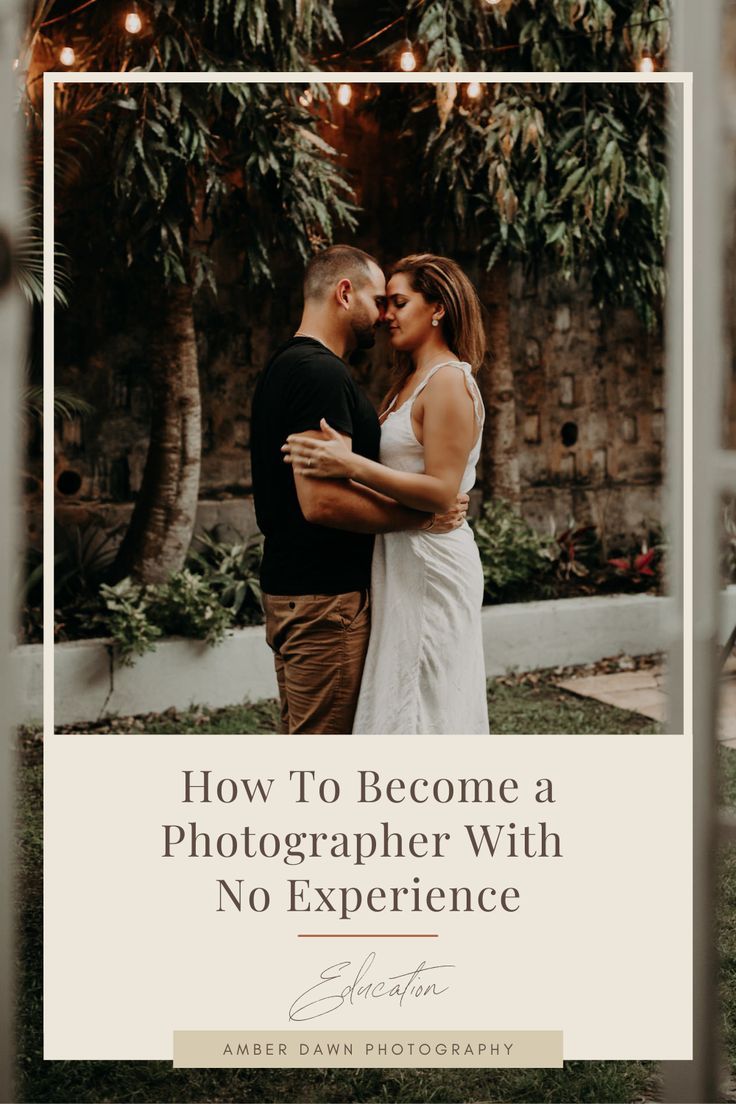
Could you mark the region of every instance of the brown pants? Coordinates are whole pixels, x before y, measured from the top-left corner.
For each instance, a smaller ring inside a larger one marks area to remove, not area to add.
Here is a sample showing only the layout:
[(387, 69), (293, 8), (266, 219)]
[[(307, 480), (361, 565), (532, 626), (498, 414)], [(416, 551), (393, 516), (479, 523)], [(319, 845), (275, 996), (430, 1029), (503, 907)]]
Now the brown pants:
[(267, 642), (273, 651), (281, 703), (281, 733), (342, 734), (351, 733), (370, 630), (370, 604), (367, 590), (335, 595), (299, 595), (287, 596), (263, 595)]

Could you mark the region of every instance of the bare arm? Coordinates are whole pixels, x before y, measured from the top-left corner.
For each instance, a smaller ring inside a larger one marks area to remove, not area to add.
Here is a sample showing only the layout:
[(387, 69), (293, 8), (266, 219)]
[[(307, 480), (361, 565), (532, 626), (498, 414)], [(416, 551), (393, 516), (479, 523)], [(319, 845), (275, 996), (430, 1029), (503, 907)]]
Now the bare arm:
[(288, 451), (296, 473), (309, 482), (313, 476), (327, 477), (343, 476), (416, 510), (435, 511), (448, 510), (455, 501), (477, 430), (472, 403), (462, 375), (456, 368), (448, 367), (437, 372), (423, 394), (423, 439), (425, 454), (425, 472), (420, 474), (398, 471), (353, 453), (338, 434), (326, 427), (325, 432), (329, 439), (320, 443), (317, 435), (292, 435), (288, 441)]
[[(391, 498), (345, 479), (311, 479), (294, 469), (294, 476), (299, 505), (307, 521), (333, 528), (365, 533), (379, 533), (418, 530), (430, 530), (435, 533), (447, 533), (458, 527), (464, 520), (469, 500), (467, 495), (457, 495), (448, 510), (436, 513), (415, 510), (401, 505)], [(323, 441), (325, 434), (315, 431), (309, 431), (308, 437)], [(350, 437), (338, 435), (346, 447), (351, 452)]]
[(314, 480), (295, 472), (295, 484), (300, 507), (307, 521), (328, 527), (363, 533), (380, 533), (428, 528), (432, 521), (432, 514), (408, 508), (389, 498), (362, 486), (340, 479)]

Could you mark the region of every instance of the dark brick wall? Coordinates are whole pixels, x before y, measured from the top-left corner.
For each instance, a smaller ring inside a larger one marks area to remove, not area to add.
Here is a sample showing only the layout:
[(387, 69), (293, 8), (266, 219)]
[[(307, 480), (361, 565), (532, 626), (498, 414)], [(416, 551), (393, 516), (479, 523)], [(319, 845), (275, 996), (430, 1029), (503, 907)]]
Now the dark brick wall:
[(537, 527), (546, 527), (553, 516), (559, 526), (569, 517), (604, 527), (610, 535), (644, 532), (659, 521), (664, 439), (664, 396), (663, 351), (660, 339), (645, 332), (632, 311), (615, 309), (603, 314), (594, 306), (587, 286), (564, 287), (547, 275), (530, 284), (516, 271), (511, 287), (512, 351), (515, 369), (517, 424), (524, 513)]

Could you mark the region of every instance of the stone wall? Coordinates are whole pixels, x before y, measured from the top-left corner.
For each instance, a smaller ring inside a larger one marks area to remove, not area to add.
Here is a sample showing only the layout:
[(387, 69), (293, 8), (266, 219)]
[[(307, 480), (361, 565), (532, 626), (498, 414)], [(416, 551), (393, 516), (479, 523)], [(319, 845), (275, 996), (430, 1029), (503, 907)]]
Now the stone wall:
[[(516, 272), (511, 287), (511, 331), (523, 513), (537, 526), (546, 529), (553, 517), (563, 527), (572, 516), (579, 523), (595, 522), (613, 536), (644, 533), (659, 521), (664, 429), (662, 348), (629, 311), (613, 311), (604, 318), (591, 303), (587, 288), (561, 289), (548, 277), (530, 285)], [(96, 513), (115, 523), (126, 521), (141, 480), (146, 451), (149, 404), (146, 382), (146, 335), (143, 330), (111, 334), (100, 350), (82, 365), (60, 363), (59, 381), (88, 398), (96, 408), (93, 416), (58, 423), (56, 471), (58, 516), (65, 523), (83, 523)], [(268, 295), (254, 307), (235, 286), (222, 295), (217, 309), (211, 304), (197, 313), (203, 409), (203, 449), (201, 497), (208, 502), (203, 522), (253, 530), (254, 522), (250, 497), (250, 404), (255, 379), (271, 347), (287, 337), (299, 316), (298, 295)], [(369, 357), (364, 355), (352, 370), (377, 401), (386, 385), (388, 353), (383, 342)], [(36, 514), (41, 505), (38, 491), (30, 496)]]
[(587, 286), (563, 287), (548, 275), (530, 283), (517, 269), (511, 286), (512, 350), (515, 373), (518, 437), (524, 514), (536, 527), (545, 528), (553, 517), (559, 526), (572, 517), (579, 524), (594, 523), (613, 540), (627, 534), (645, 534), (659, 523), (665, 425), (664, 404), (663, 350), (660, 337), (647, 334), (631, 310), (613, 310), (602, 314), (593, 303)]

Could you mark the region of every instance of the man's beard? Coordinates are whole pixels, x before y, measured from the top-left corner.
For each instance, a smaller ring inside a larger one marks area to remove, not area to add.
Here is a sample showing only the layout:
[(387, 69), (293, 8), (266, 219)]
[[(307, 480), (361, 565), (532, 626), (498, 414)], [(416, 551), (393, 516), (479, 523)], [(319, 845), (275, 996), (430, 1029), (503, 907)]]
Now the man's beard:
[(351, 325), (352, 330), (355, 340), (355, 347), (359, 349), (371, 349), (375, 344), (376, 338), (375, 325), (369, 321), (368, 316), (364, 314), (355, 318)]

